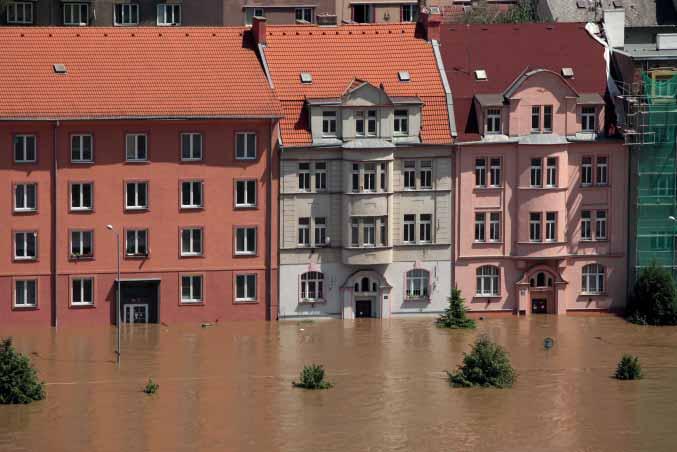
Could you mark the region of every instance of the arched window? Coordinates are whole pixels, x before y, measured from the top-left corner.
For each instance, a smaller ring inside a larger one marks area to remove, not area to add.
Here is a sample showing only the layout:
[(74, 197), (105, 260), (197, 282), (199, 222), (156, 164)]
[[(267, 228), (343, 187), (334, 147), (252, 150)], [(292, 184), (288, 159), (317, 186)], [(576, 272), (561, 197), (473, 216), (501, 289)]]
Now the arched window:
[(476, 272), (476, 294), (483, 296), (495, 296), (499, 295), (499, 269), (494, 266), (487, 265), (478, 268)]
[(583, 267), (582, 272), (582, 293), (587, 294), (599, 294), (604, 292), (605, 278), (605, 269), (603, 265), (599, 264), (588, 264)]
[(301, 284), (300, 291), (302, 300), (324, 300), (323, 286), (324, 276), (322, 272), (310, 271), (301, 275)]
[(552, 278), (544, 272), (538, 272), (535, 277), (530, 278), (530, 287), (542, 288), (547, 287), (553, 287), (553, 282)]
[(427, 298), (429, 294), (429, 274), (428, 270), (418, 269), (407, 271), (405, 284), (406, 290), (406, 298)]
[(370, 282), (368, 277), (363, 277), (361, 281), (361, 292), (370, 292)]

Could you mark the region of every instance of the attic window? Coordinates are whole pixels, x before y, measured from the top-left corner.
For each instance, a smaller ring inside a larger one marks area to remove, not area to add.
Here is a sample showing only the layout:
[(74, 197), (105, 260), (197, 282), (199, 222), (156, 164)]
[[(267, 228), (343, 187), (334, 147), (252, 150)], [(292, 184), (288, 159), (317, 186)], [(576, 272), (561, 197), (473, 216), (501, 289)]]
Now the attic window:
[(581, 9), (584, 9), (589, 7), (590, 6), (588, 0), (577, 0), (576, 3), (577, 7)]
[(304, 84), (311, 84), (312, 82), (312, 74), (307, 72), (301, 72), (300, 75), (301, 82)]
[(439, 6), (429, 6), (428, 9), (429, 14), (434, 15), (440, 15), (441, 13), (441, 11)]
[(399, 81), (403, 82), (407, 82), (411, 80), (411, 77), (409, 72), (407, 71), (399, 71), (398, 73), (398, 77)]
[(474, 71), (475, 76), (476, 80), (487, 80), (487, 75), (486, 70), (480, 69)]
[(572, 68), (568, 67), (565, 67), (561, 69), (562, 76), (566, 78), (571, 78), (574, 76), (574, 72)]
[(65, 65), (63, 64), (53, 64), (53, 69), (56, 74), (67, 74), (67, 70)]

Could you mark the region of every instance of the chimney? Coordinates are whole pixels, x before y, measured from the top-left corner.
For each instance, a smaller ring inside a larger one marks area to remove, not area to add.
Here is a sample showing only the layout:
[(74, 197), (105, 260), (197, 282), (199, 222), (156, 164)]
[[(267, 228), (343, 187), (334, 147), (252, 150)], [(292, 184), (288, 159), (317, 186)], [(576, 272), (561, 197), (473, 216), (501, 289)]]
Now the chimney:
[(440, 30), (442, 19), (439, 7), (424, 7), (421, 11), (419, 20), (424, 32), (425, 39), (428, 41), (440, 41)]
[(252, 20), (252, 33), (257, 44), (262, 45), (266, 45), (266, 17), (254, 16)]

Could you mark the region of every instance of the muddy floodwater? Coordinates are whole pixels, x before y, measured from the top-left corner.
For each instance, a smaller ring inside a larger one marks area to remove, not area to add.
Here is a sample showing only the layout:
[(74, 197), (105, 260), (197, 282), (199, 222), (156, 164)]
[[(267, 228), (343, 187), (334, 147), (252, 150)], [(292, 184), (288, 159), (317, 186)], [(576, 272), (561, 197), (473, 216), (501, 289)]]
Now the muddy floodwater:
[[(196, 325), (172, 326), (133, 326), (122, 330), (122, 365), (118, 370), (113, 363), (114, 329), (69, 330), (23, 329), (1, 331), (0, 336), (13, 335), (18, 349), (30, 354), (47, 386), (48, 399), (28, 406), (0, 406), (0, 451), (118, 451), (502, 451), (677, 452), (677, 328), (651, 328), (634, 326), (614, 317), (574, 317), (534, 316), (529, 319), (507, 318), (483, 320), (476, 331), (447, 331), (434, 328), (431, 318), (415, 319), (257, 323), (222, 323), (206, 329)], [(477, 334), (485, 333), (508, 349), (519, 377), (514, 388), (505, 390), (449, 388), (444, 369), (454, 369)], [(323, 363), (335, 388), (325, 391), (305, 391), (291, 386), (303, 364)], [(640, 356), (647, 378), (636, 382), (620, 382), (611, 378), (617, 361), (625, 352)], [(149, 397), (141, 391), (149, 376), (161, 384), (158, 394)], [(552, 337), (556, 343), (550, 351), (543, 348), (544, 337)]]

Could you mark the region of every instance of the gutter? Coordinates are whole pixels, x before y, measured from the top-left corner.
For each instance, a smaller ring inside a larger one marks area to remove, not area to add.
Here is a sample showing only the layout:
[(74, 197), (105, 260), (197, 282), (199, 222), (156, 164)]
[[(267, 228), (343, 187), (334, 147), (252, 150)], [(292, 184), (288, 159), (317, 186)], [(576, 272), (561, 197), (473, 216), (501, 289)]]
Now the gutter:
[(52, 311), (51, 320), (53, 327), (58, 328), (58, 322), (57, 283), (57, 254), (58, 248), (57, 244), (58, 240), (57, 235), (57, 214), (58, 210), (57, 205), (58, 198), (57, 193), (58, 156), (57, 155), (57, 130), (61, 123), (57, 120), (53, 124), (52, 141), (52, 149), (53, 157), (51, 170), (52, 174), (50, 186), (51, 190), (51, 210), (50, 214), (51, 218), (50, 224), (51, 232), (51, 252), (50, 265), (51, 279), (50, 277)]
[(440, 43), (436, 40), (431, 41), (438, 70), (440, 74), (445, 92), (449, 124), (452, 137), (457, 137), (457, 133), (453, 105), (453, 98), (451, 88), (447, 78), (446, 73), (440, 51)]
[(96, 116), (70, 117), (66, 118), (60, 117), (28, 117), (24, 116), (20, 117), (0, 117), (0, 121), (15, 122), (31, 122), (40, 121), (51, 122), (58, 121), (65, 122), (70, 121), (127, 120), (175, 120), (179, 121), (192, 120), (236, 120), (267, 119), (280, 119), (284, 116), (280, 114), (272, 114), (268, 115), (235, 115), (191, 116)]

